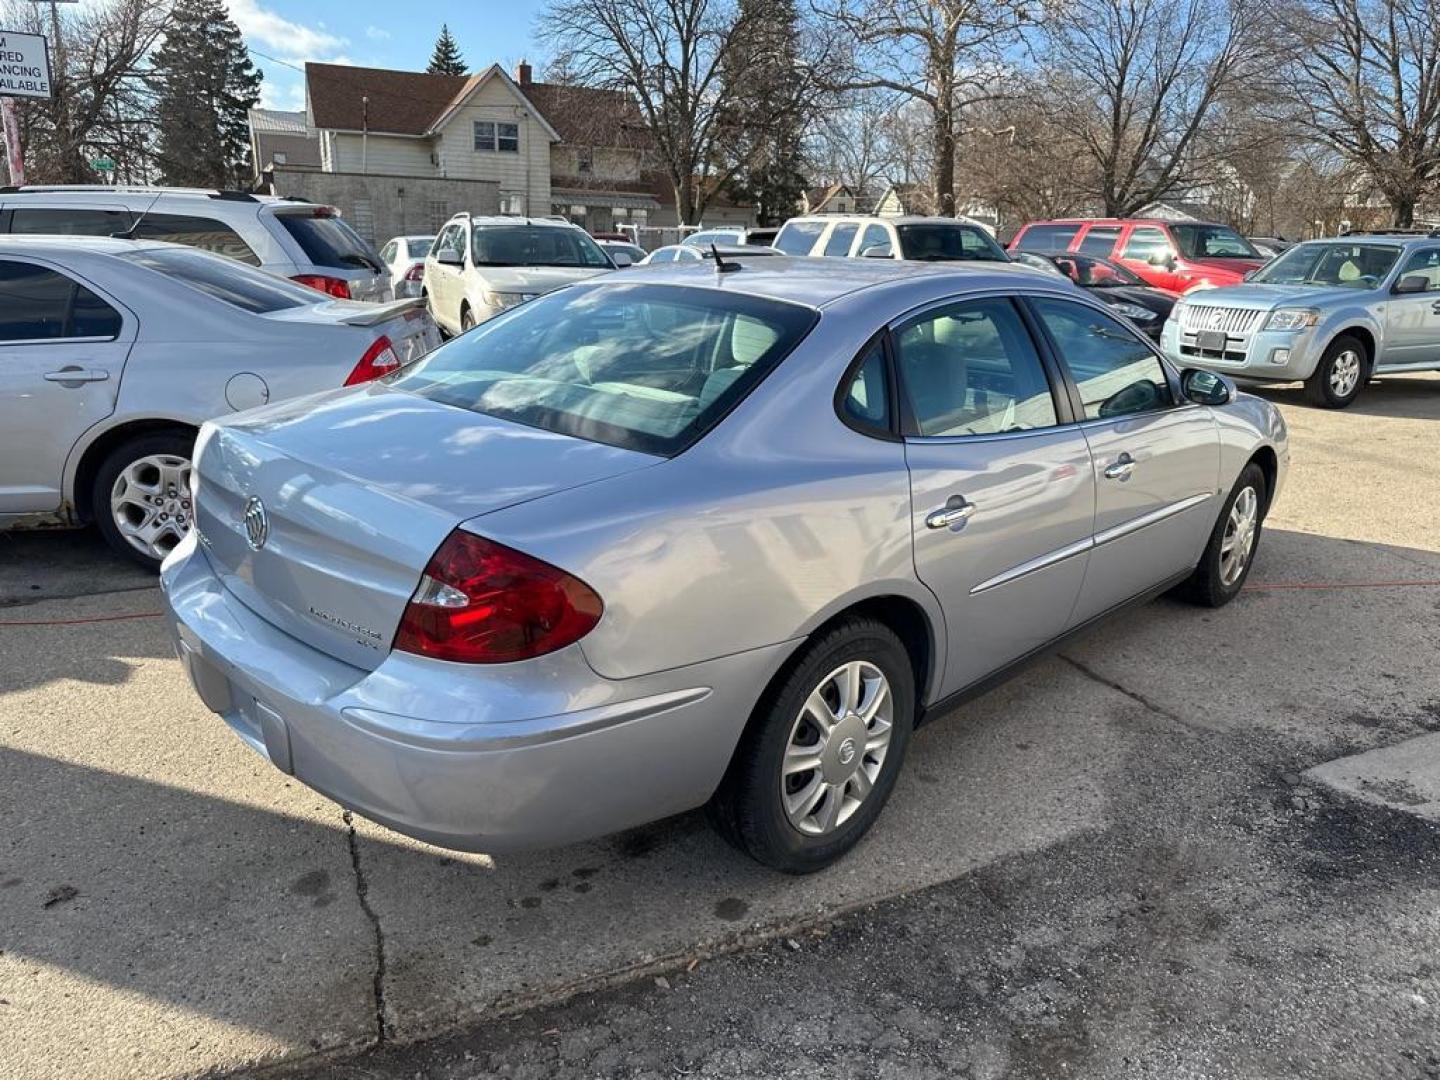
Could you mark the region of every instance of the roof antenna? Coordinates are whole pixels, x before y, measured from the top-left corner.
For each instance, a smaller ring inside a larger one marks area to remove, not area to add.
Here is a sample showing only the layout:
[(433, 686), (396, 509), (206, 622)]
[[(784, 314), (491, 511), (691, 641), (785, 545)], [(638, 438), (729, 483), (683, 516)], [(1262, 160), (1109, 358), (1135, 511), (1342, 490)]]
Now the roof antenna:
[(131, 240), (135, 239), (137, 230), (151, 210), (155, 207), (164, 192), (156, 194), (152, 200), (127, 228), (118, 232), (111, 234), (112, 238)]
[(736, 271), (741, 269), (741, 264), (737, 261), (726, 262), (722, 258), (719, 252), (716, 244), (712, 241), (711, 245), (712, 255), (714, 260), (717, 273), (726, 273)]

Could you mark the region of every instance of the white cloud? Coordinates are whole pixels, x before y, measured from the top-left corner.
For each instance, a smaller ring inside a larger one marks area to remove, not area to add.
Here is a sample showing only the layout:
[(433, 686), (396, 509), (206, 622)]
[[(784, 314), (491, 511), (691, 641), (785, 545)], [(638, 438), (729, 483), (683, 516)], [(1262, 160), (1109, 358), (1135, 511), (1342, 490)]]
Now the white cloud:
[(389, 39), (392, 35), (389, 31), (376, 26), (371, 25), (366, 27), (365, 32), (366, 37), (376, 41)]
[(348, 43), (348, 39), (331, 33), (320, 24), (310, 26), (290, 20), (264, 7), (256, 0), (230, 0), (228, 6), (231, 17), (251, 46), (293, 62), (324, 59), (336, 63), (334, 55)]

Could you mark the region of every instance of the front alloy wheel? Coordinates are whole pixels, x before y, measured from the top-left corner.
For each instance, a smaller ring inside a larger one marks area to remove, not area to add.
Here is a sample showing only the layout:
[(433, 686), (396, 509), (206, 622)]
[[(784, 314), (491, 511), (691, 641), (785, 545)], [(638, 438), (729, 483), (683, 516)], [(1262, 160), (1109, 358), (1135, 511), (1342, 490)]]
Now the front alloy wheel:
[(1220, 579), (1223, 586), (1228, 589), (1233, 588), (1248, 568), (1259, 523), (1259, 496), (1254, 486), (1248, 485), (1241, 489), (1230, 507), (1220, 547)]
[(1349, 405), (1358, 395), (1365, 381), (1368, 363), (1364, 346), (1352, 335), (1340, 335), (1328, 346), (1306, 384), (1306, 393), (1313, 403), (1330, 408), (1342, 408)]

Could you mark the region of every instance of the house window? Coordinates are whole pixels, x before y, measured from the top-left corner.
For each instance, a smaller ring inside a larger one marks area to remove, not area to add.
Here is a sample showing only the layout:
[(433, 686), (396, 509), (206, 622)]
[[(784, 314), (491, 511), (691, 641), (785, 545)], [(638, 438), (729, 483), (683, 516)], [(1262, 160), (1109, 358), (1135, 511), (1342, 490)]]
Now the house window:
[(277, 164), (285, 164), (289, 161), (286, 152), (280, 151), (275, 151), (272, 156), (273, 162)]
[(582, 147), (577, 149), (577, 171), (580, 173), (589, 173), (593, 171), (593, 149), (588, 147)]
[(519, 124), (488, 121), (474, 121), (473, 126), (474, 151), (519, 153)]

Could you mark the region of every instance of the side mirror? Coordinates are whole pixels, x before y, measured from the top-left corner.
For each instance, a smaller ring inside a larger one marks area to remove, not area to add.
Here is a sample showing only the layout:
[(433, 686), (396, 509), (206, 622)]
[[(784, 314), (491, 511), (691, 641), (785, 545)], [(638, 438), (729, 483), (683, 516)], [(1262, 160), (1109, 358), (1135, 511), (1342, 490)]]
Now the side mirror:
[(634, 265), (634, 260), (630, 253), (622, 250), (615, 250), (608, 253), (611, 260), (614, 264), (616, 268), (626, 268)]
[(1412, 274), (1401, 277), (1395, 284), (1392, 291), (1396, 294), (1414, 294), (1427, 292), (1429, 288), (1429, 280), (1427, 276), (1420, 274)]
[(1148, 257), (1147, 261), (1149, 265), (1168, 268), (1173, 267), (1175, 260), (1173, 252), (1163, 250), (1154, 252)]
[(1222, 377), (1214, 373), (1198, 368), (1188, 368), (1181, 373), (1181, 383), (1182, 393), (1187, 400), (1200, 405), (1217, 406), (1224, 405), (1230, 402), (1233, 396), (1230, 384)]
[(450, 248), (438, 250), (435, 254), (436, 261), (442, 265), (463, 266), (463, 259), (460, 253)]
[(889, 259), (893, 258), (893, 251), (892, 246), (888, 243), (871, 246), (862, 250), (861, 256), (867, 258), (878, 258)]

